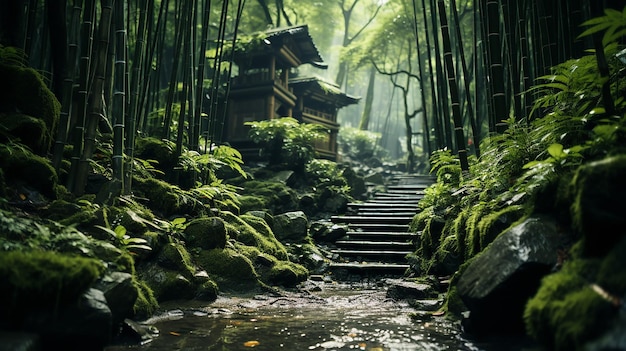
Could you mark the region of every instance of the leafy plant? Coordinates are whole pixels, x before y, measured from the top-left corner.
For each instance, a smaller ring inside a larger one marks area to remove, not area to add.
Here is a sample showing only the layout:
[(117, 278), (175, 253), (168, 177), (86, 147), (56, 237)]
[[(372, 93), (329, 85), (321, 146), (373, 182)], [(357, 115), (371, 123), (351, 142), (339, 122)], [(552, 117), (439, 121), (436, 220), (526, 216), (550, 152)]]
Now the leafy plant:
[(128, 235), (125, 227), (120, 225), (116, 226), (113, 230), (109, 228), (102, 226), (96, 225), (95, 227), (101, 230), (110, 235), (113, 240), (123, 249), (127, 250), (132, 253), (137, 253), (137, 251), (150, 251), (153, 249), (147, 245), (147, 241), (142, 238), (132, 237)]
[(340, 149), (344, 155), (356, 160), (364, 160), (373, 157), (379, 157), (384, 156), (384, 150), (380, 148), (377, 148), (377, 142), (380, 138), (381, 134), (365, 130), (361, 130), (357, 128), (346, 127), (342, 127), (339, 132), (338, 137), (338, 142)]
[(262, 147), (262, 153), (268, 158), (270, 165), (276, 166), (281, 165), (303, 174), (305, 165), (315, 157), (315, 142), (323, 139), (328, 136), (328, 130), (319, 124), (299, 123), (296, 119), (289, 117), (281, 118), (261, 121), (247, 122), (245, 124), (251, 127), (249, 133), (250, 139)]

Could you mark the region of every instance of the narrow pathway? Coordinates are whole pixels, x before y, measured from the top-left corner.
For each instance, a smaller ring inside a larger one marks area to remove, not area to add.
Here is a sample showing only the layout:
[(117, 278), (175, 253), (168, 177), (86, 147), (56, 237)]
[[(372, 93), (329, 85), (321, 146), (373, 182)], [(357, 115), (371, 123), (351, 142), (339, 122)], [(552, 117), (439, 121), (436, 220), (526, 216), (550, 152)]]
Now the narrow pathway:
[(394, 177), (385, 192), (375, 194), (373, 198), (365, 202), (349, 203), (349, 213), (345, 215), (334, 216), (330, 219), (335, 223), (348, 224), (348, 231), (345, 236), (335, 242), (336, 249), (331, 251), (339, 257), (330, 267), (333, 271), (346, 270), (352, 273), (367, 274), (402, 275), (409, 266), (405, 256), (415, 250), (413, 240), (418, 234), (409, 232), (409, 225), (413, 217), (419, 212), (418, 203), (423, 197), (424, 190), (434, 182), (434, 178), (429, 176), (406, 175)]

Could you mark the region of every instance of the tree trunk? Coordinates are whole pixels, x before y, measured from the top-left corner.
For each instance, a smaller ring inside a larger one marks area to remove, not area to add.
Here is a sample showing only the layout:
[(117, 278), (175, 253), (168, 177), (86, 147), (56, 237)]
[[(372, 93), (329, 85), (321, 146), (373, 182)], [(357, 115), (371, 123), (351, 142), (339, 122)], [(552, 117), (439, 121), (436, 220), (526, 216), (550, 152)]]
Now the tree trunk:
[(368, 130), (371, 117), (372, 107), (374, 96), (375, 81), (376, 73), (376, 69), (373, 67), (371, 67), (370, 70), (368, 88), (366, 93), (366, 97), (364, 109), (361, 118), (359, 126), (359, 130)]

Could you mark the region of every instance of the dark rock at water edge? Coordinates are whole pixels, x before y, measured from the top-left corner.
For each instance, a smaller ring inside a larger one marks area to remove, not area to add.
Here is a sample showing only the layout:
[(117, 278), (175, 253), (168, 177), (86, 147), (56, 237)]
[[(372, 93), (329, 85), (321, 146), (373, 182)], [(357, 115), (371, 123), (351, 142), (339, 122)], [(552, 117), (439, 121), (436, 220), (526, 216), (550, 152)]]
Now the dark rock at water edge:
[(470, 260), (458, 281), (457, 287), (459, 295), (470, 311), (469, 319), (464, 320), (466, 331), (476, 334), (507, 332), (524, 333), (523, 313), (524, 307), (529, 298), (533, 296), (538, 289), (542, 277), (549, 273), (557, 262), (557, 253), (563, 238), (555, 221), (547, 216), (531, 216), (498, 236), (481, 254)]
[(96, 288), (103, 292), (112, 315), (112, 320), (113, 326), (115, 326), (122, 322), (127, 317), (132, 316), (133, 312), (133, 307), (138, 294), (136, 289), (133, 284), (132, 274), (120, 272), (113, 272), (103, 277), (96, 285)]
[(399, 300), (406, 299), (425, 299), (429, 298), (436, 297), (436, 294), (430, 285), (426, 284), (403, 280), (401, 279), (387, 279), (386, 282), (389, 285), (386, 296), (395, 299)]
[(274, 216), (274, 227), (272, 228), (277, 238), (282, 241), (300, 242), (304, 240), (308, 233), (308, 219), (303, 211), (293, 211)]

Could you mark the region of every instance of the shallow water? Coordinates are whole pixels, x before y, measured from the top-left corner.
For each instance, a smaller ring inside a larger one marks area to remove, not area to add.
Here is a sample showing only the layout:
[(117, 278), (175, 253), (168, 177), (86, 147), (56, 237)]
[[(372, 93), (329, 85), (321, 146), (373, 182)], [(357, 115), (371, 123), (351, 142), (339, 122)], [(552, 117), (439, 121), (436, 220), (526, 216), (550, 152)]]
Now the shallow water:
[(183, 305), (170, 304), (162, 307), (170, 308), (147, 322), (159, 329), (159, 336), (145, 345), (122, 345), (109, 347), (106, 351), (129, 350), (213, 350), (228, 351), (253, 349), (262, 351), (279, 350), (358, 350), (381, 351), (446, 350), (495, 350), (499, 347), (478, 346), (463, 338), (459, 326), (440, 317), (431, 317), (425, 314), (422, 320), (416, 318), (412, 319), (410, 315), (417, 312), (406, 303), (388, 299), (382, 289), (347, 286), (337, 286), (309, 294), (294, 294), (282, 296), (222, 297), (213, 303), (204, 306), (194, 302)]

